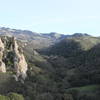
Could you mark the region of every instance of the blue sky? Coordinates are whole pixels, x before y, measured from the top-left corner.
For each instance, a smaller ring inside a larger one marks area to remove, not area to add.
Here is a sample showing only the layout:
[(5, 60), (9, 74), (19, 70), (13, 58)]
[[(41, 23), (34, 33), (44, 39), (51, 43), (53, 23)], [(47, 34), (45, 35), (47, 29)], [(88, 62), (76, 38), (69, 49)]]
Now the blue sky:
[(100, 36), (100, 0), (0, 0), (0, 26), (13, 28), (22, 29), (33, 30), (31, 31), (42, 33), (56, 32), (60, 33), (69, 34), (81, 32), (82, 33), (87, 33), (96, 36)]

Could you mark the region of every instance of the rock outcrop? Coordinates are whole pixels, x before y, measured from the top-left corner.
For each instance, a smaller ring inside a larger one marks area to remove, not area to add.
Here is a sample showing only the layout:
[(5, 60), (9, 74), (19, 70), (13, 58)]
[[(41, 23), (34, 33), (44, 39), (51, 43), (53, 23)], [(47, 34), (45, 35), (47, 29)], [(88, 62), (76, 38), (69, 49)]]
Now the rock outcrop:
[(15, 76), (17, 82), (20, 78), (24, 80), (26, 78), (27, 74), (27, 70), (28, 70), (27, 66), (28, 66), (24, 56), (22, 48), (19, 46), (18, 45), (17, 40), (13, 37), (6, 37), (4, 36), (0, 38), (0, 72), (6, 72), (6, 68), (7, 69), (11, 70), (10, 69), (16, 73)]
[(19, 77), (22, 77), (22, 79), (25, 79), (27, 75), (26, 72), (27, 74), (27, 68), (28, 70), (27, 66), (28, 66), (23, 53), (23, 50), (19, 47), (15, 38), (13, 38), (13, 44), (14, 50), (13, 48), (14, 52), (14, 56), (15, 54), (14, 59), (14, 67), (16, 71), (16, 73), (17, 79), (16, 77), (17, 81)]
[(3, 59), (4, 49), (5, 48), (3, 43), (0, 37), (0, 72), (4, 72), (5, 74), (6, 70), (5, 63), (4, 63), (2, 59)]

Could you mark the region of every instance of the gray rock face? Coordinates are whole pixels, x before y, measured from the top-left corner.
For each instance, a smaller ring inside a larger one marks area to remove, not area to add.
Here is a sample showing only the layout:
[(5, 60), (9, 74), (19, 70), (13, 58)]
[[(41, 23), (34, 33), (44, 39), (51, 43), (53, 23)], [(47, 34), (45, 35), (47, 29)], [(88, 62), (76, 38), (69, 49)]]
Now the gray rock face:
[(28, 66), (24, 56), (23, 54), (23, 50), (19, 47), (15, 38), (13, 38), (13, 40), (14, 50), (13, 48), (15, 56), (14, 59), (14, 67), (16, 71), (16, 75), (18, 79), (21, 75), (22, 79), (25, 79), (27, 75), (28, 74), (26, 74), (28, 69), (27, 66)]
[[(4, 72), (4, 73), (6, 72), (6, 68), (13, 68), (13, 72), (14, 70), (16, 74), (15, 77), (16, 81), (17, 81), (21, 78), (23, 80), (27, 77), (27, 73), (26, 75), (28, 69), (27, 65), (28, 66), (24, 56), (22, 48), (19, 47), (17, 43), (17, 40), (13, 37), (9, 37), (3, 36), (5, 37), (0, 37), (0, 72)], [(9, 64), (10, 62), (10, 66)]]
[(1, 72), (5, 73), (6, 71), (5, 63), (2, 61), (0, 61), (0, 72)]
[(4, 72), (5, 74), (6, 70), (5, 63), (2, 61), (3, 57), (4, 48), (5, 48), (3, 43), (0, 37), (0, 72)]

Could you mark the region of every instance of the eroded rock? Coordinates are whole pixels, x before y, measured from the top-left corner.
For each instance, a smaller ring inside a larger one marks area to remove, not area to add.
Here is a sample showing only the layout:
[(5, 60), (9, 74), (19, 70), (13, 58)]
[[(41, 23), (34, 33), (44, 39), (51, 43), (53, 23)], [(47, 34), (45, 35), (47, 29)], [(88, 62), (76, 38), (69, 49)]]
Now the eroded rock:
[(4, 72), (5, 74), (6, 70), (5, 64), (2, 60), (3, 58), (4, 48), (5, 48), (3, 43), (0, 37), (0, 72)]
[(27, 66), (28, 66), (23, 53), (23, 50), (19, 47), (15, 38), (13, 38), (13, 40), (14, 50), (13, 48), (15, 56), (14, 57), (14, 66), (16, 73), (17, 78), (22, 77), (22, 79), (25, 79), (27, 75), (27, 68), (28, 70)]

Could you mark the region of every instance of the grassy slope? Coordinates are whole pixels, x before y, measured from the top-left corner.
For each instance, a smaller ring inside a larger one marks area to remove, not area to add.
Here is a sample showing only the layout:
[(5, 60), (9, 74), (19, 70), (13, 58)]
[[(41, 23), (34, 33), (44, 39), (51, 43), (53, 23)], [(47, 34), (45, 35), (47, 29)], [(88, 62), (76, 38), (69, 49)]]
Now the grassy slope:
[(67, 92), (75, 90), (78, 90), (80, 92), (87, 92), (98, 91), (96, 90), (100, 89), (100, 85), (87, 85), (89, 86), (78, 87), (70, 88), (66, 90)]

